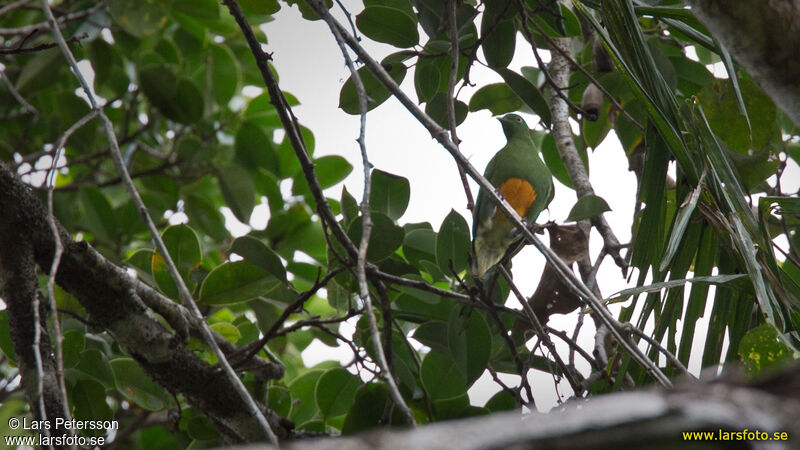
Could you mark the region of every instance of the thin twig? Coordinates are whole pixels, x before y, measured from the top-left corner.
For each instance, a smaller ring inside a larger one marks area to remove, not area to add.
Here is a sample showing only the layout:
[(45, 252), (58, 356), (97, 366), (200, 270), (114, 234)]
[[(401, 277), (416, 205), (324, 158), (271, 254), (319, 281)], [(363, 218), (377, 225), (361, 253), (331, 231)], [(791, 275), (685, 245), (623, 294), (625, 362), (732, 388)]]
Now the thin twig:
[[(7, 48), (0, 48), (0, 54), (10, 54), (33, 53), (37, 52), (58, 46), (58, 44), (54, 42), (47, 43), (43, 43), (32, 47), (28, 47), (22, 48), (21, 46), (17, 47)], [(78, 43), (82, 40), (88, 37), (88, 33), (82, 33), (81, 35), (70, 37), (72, 38), (67, 39), (67, 43), (71, 44), (74, 43)]]
[(564, 375), (576, 396), (581, 396), (584, 390), (581, 384), (574, 378), (572, 370), (564, 363), (541, 323), (529, 303), (516, 286), (510, 274), (504, 266), (498, 264), (497, 268), (506, 281), (509, 287), (521, 304), (528, 320), (532, 325), (541, 342), (545, 345), (553, 357), (560, 370)]
[(316, 280), (312, 287), (298, 295), (297, 299), (290, 305), (285, 308), (282, 313), (265, 333), (261, 338), (251, 343), (239, 350), (244, 356), (231, 357), (231, 363), (235, 367), (250, 359), (262, 349), (282, 326), (289, 317), (303, 306), (306, 302), (332, 279), (344, 269), (341, 266), (330, 270), (322, 279)]
[[(455, 107), (455, 88), (458, 76), (459, 58), (459, 48), (457, 22), (457, 4), (458, 0), (447, 0), (450, 44), (450, 68), (446, 106), (450, 130), (451, 141), (458, 147), (460, 140), (457, 135), (457, 123)], [(467, 209), (471, 212), (474, 208), (474, 199), (463, 167), (457, 164), (458, 171), (467, 200)]]
[[(525, 20), (522, 27), (527, 27), (529, 23), (535, 28), (540, 35), (544, 37), (548, 44), (570, 62), (572, 66), (576, 68), (601, 90), (613, 105), (639, 130), (645, 131), (644, 127), (627, 112), (627, 111), (605, 87), (588, 71), (575, 60), (570, 53), (566, 51), (556, 44), (552, 38), (533, 20)], [(527, 11), (522, 13), (527, 16)]]
[(38, 111), (28, 102), (21, 95), (11, 81), (10, 81), (5, 73), (5, 69), (0, 72), (0, 79), (2, 79), (3, 83), (18, 103), (20, 103), (27, 112), (32, 115), (38, 120)]
[[(0, 36), (29, 35), (35, 32), (45, 30), (48, 28), (52, 28), (49, 18), (47, 21), (16, 28), (0, 28)], [(93, 7), (80, 11), (63, 15), (57, 19), (53, 18), (53, 24), (62, 25), (66, 22), (83, 18), (92, 14), (105, 6), (103, 2), (100, 2)]]
[[(55, 184), (58, 173), (57, 164), (63, 152), (66, 143), (72, 134), (97, 116), (97, 110), (92, 110), (69, 127), (59, 139), (53, 149), (51, 166), (46, 178), (47, 194), (48, 222), (53, 236), (55, 247), (47, 284), (47, 291), (53, 318), (53, 323), (55, 338), (56, 376), (64, 409), (63, 413), (66, 420), (70, 420), (71, 416), (64, 377), (63, 350), (63, 336), (61, 331), (57, 305), (55, 297), (55, 279), (64, 249), (54, 214), (53, 205), (53, 196)], [(72, 448), (77, 448), (73, 443)]]
[[(333, 19), (334, 23), (347, 44), (375, 77), (429, 132), (444, 148), (487, 193), (492, 202), (508, 217), (519, 232), (545, 256), (546, 260), (552, 264), (561, 279), (570, 290), (578, 295), (597, 312), (601, 322), (607, 324), (624, 349), (657, 381), (664, 387), (672, 387), (672, 383), (644, 353), (624, 337), (620, 324), (598, 296), (593, 293), (556, 254), (530, 231), (521, 218), (505, 199), (501, 198), (492, 185), (458, 150), (455, 145), (448, 137), (448, 133), (418, 107), (415, 101), (405, 94), (387, 72), (347, 31), (344, 27)], [(315, 1), (308, 4), (321, 16), (325, 9)]]
[(191, 312), (200, 329), (206, 344), (215, 355), (234, 388), (257, 421), (268, 441), (273, 444), (278, 445), (278, 439), (270, 427), (263, 413), (249, 393), (226, 359), (225, 355), (217, 344), (210, 329), (176, 267), (145, 205), (136, 189), (124, 163), (112, 122), (99, 107), (96, 98), (82, 74), (70, 49), (61, 33), (60, 29), (47, 0), (41, 0), (42, 10), (46, 17), (53, 35), (69, 65), (87, 97), (92, 109), (96, 111), (104, 126), (105, 132), (111, 148), (111, 156), (130, 195), (148, 229), (158, 250), (164, 259), (168, 270), (179, 291), (182, 302)]
[(629, 323), (624, 323), (624, 330), (637, 336), (645, 340), (649, 344), (664, 355), (670, 363), (685, 375), (691, 376), (688, 370), (674, 354), (665, 348), (655, 339), (645, 333), (641, 330)]
[[(552, 120), (553, 134), (559, 154), (568, 172), (578, 198), (595, 193), (589, 180), (588, 175), (573, 140), (567, 107), (571, 104), (562, 91), (569, 84), (570, 62), (564, 55), (569, 53), (571, 44), (569, 38), (552, 39), (552, 45), (559, 51), (551, 52), (551, 62), (546, 68), (542, 62), (535, 44), (528, 30), (528, 34), (532, 49), (542, 71), (552, 86), (551, 92), (550, 105)], [(610, 255), (625, 274), (627, 270), (627, 263), (620, 253), (619, 248), (619, 241), (605, 219), (603, 215), (597, 215), (590, 220), (600, 234)], [(527, 23), (527, 17), (523, 5), (518, 1), (519, 8), (523, 17), (523, 24)], [(523, 27), (523, 31), (528, 29)]]
[[(332, 24), (329, 12), (325, 8), (325, 12), (321, 17), (329, 26), (341, 51), (352, 77), (358, 95), (360, 115), (360, 131), (357, 141), (359, 145), (363, 169), (364, 186), (361, 206), (362, 224), (362, 234), (358, 249), (356, 272), (359, 289), (359, 296), (364, 304), (370, 327), (372, 341), (380, 368), (394, 402), (401, 411), (410, 425), (416, 428), (416, 422), (410, 409), (405, 402), (394, 379), (381, 339), (368, 286), (366, 268), (369, 240), (373, 224), (371, 219), (369, 203), (371, 188), (371, 164), (368, 157), (365, 138), (368, 101), (368, 96), (359, 74), (348, 52), (343, 39), (336, 27)], [(385, 317), (385, 321), (391, 320)]]
[[(42, 356), (40, 347), (41, 341), (42, 330), (40, 312), (40, 303), (38, 293), (34, 293), (32, 305), (34, 313), (34, 335), (33, 348), (37, 377), (37, 400), (40, 413), (38, 418), (48, 424), (48, 418), (45, 406), (44, 393), (44, 380)], [(50, 435), (49, 427), (44, 427), (43, 432), (48, 438)]]
[(0, 8), (0, 16), (1, 16), (14, 9), (20, 8), (21, 7), (33, 0), (17, 0), (19, 1), (9, 3)]

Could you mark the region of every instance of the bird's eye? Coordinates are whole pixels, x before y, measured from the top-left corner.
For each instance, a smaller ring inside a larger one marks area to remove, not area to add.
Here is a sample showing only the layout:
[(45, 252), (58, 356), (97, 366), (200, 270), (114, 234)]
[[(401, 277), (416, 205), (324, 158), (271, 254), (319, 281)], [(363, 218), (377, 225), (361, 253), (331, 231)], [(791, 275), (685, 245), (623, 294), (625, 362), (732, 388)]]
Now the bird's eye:
[(521, 118), (517, 118), (516, 121), (521, 123), (522, 121), (522, 119)]

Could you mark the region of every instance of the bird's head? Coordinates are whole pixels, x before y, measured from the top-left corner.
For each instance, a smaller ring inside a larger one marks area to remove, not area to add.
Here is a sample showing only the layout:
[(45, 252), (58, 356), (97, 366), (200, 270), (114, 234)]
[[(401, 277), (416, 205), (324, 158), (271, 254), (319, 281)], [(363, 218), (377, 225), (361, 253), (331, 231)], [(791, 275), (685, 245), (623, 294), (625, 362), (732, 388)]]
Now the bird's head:
[(523, 118), (516, 114), (507, 114), (497, 119), (501, 122), (504, 133), (509, 140), (512, 136), (518, 133), (530, 133), (529, 129), (526, 123)]

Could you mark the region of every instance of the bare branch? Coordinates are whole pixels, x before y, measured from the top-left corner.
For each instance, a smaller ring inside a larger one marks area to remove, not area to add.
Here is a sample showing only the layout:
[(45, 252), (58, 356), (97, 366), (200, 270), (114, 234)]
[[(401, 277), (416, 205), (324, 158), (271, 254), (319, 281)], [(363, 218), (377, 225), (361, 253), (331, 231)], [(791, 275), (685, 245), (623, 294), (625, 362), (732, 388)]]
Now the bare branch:
[[(270, 103), (275, 107), (295, 153), (298, 159), (315, 201), (320, 218), (344, 247), (350, 258), (357, 259), (358, 250), (336, 219), (324, 195), (314, 170), (314, 165), (310, 158), (306, 148), (296, 119), (268, 63), (272, 56), (265, 53), (236, 1), (232, 0), (223, 0), (242, 31), (259, 68), (270, 96)], [(343, 33), (347, 31), (339, 31)]]
[(168, 270), (179, 291), (182, 302), (191, 312), (203, 335), (204, 341), (215, 355), (233, 386), (261, 427), (263, 435), (272, 443), (277, 444), (278, 440), (262, 412), (228, 362), (224, 354), (217, 344), (209, 326), (205, 322), (203, 316), (173, 261), (144, 203), (138, 193), (129, 174), (121, 154), (112, 122), (99, 107), (92, 91), (83, 76), (72, 53), (62, 35), (58, 23), (51, 10), (48, 0), (41, 0), (41, 6), (53, 35), (67, 61), (88, 99), (92, 110), (96, 111), (104, 126), (105, 132), (111, 148), (111, 155), (124, 184), (148, 229), (158, 250), (164, 258)]
[[(363, 169), (364, 187), (361, 205), (362, 227), (362, 234), (358, 249), (356, 272), (359, 289), (359, 296), (364, 304), (370, 327), (371, 336), (382, 375), (387, 384), (391, 396), (394, 402), (402, 412), (409, 424), (416, 428), (416, 422), (411, 411), (405, 402), (400, 392), (393, 375), (381, 340), (369, 290), (366, 271), (368, 245), (373, 225), (371, 218), (369, 203), (371, 188), (371, 164), (368, 157), (365, 138), (368, 97), (363, 83), (347, 50), (339, 30), (331, 23), (332, 17), (325, 7), (322, 17), (329, 26), (341, 51), (351, 75), (359, 99), (360, 121), (360, 132), (357, 141), (359, 145)], [(390, 324), (390, 318), (384, 317), (385, 322)], [(390, 346), (390, 340), (385, 344)]]
[[(458, 0), (448, 0), (447, 5), (449, 27), (450, 47), (450, 69), (446, 102), (446, 106), (449, 124), (451, 141), (458, 147), (460, 140), (457, 135), (457, 123), (455, 107), (455, 88), (458, 76), (459, 58), (459, 43), (456, 11)], [(465, 193), (467, 200), (467, 209), (471, 212), (474, 208), (474, 201), (463, 166), (457, 164), (459, 174)]]
[(498, 264), (497, 268), (508, 284), (517, 299), (522, 305), (528, 320), (533, 326), (533, 328), (540, 340), (547, 348), (552, 355), (555, 362), (559, 369), (564, 375), (576, 396), (581, 396), (584, 391), (583, 386), (574, 377), (573, 371), (564, 363), (548, 335), (529, 303), (516, 286), (510, 274), (504, 266)]
[(28, 102), (21, 95), (13, 84), (8, 78), (4, 69), (0, 73), (0, 78), (6, 87), (12, 95), (23, 107), (27, 112), (35, 117), (35, 120), (38, 119), (38, 111)]
[(48, 297), (52, 314), (56, 345), (55, 344), (56, 375), (62, 400), (64, 418), (70, 421), (71, 417), (64, 377), (63, 348), (63, 336), (61, 331), (57, 305), (55, 297), (55, 279), (64, 249), (53, 210), (53, 192), (58, 172), (57, 168), (58, 161), (62, 155), (65, 144), (72, 134), (97, 116), (97, 110), (92, 110), (69, 127), (59, 139), (53, 150), (51, 166), (46, 178), (47, 194), (48, 221), (53, 237), (55, 247), (47, 284)]

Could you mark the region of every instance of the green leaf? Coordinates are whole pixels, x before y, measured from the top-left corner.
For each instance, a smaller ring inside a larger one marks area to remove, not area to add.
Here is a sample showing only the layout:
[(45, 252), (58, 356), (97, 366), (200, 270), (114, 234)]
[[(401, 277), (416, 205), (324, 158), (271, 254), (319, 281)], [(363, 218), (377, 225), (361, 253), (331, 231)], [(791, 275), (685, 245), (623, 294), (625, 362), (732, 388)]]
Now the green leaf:
[[(467, 255), (471, 248), (469, 228), (465, 219), (459, 214), (455, 210), (451, 210), (444, 220), (437, 235), (436, 248), (436, 259), (440, 269), (446, 274), (451, 274), (453, 269), (456, 273), (459, 273), (467, 268)], [(450, 266), (452, 263), (452, 271)]]
[(768, 323), (764, 323), (749, 331), (741, 340), (739, 345), (738, 352), (749, 374), (753, 375), (766, 370), (775, 369), (787, 364), (795, 359), (792, 352), (780, 339), (777, 331), (774, 326)]
[(243, 118), (247, 121), (259, 126), (267, 128), (278, 128), (282, 126), (280, 118), (274, 106), (270, 102), (270, 95), (266, 92), (254, 98), (248, 103), (243, 115)]
[(581, 196), (572, 208), (566, 220), (568, 222), (576, 222), (588, 219), (611, 210), (606, 201), (601, 197), (591, 194)]
[(294, 379), (288, 386), (293, 398), (293, 406), (289, 419), (297, 423), (302, 423), (307, 421), (316, 416), (319, 410), (316, 403), (316, 398), (315, 394), (317, 382), (324, 372), (323, 370), (311, 370)]
[(433, 350), (431, 350), (425, 357), (422, 363), (420, 371), (421, 380), (429, 397), (433, 400), (440, 400), (456, 398), (466, 394), (467, 386), (464, 377), (454, 359), (450, 355)]
[(433, 230), (427, 229), (416, 229), (406, 232), (403, 247), (403, 254), (408, 261), (413, 265), (417, 267), (421, 267), (421, 260), (435, 261), (436, 257), (436, 243), (437, 235)]
[(487, 109), (494, 115), (499, 115), (519, 110), (524, 105), (522, 101), (506, 83), (496, 83), (483, 86), (470, 97), (469, 110), (473, 112), (483, 109)]
[(505, 390), (501, 390), (490, 398), (485, 405), (485, 408), (492, 412), (504, 411), (517, 409), (519, 407), (515, 398)]
[(419, 41), (416, 18), (401, 10), (389, 6), (373, 5), (365, 8), (361, 13), (356, 16), (356, 24), (359, 30), (367, 36), (376, 41), (390, 44), (400, 48), (414, 47)]
[[(70, 390), (70, 399), (73, 406), (73, 419), (80, 421), (95, 421), (108, 420), (112, 419), (114, 415), (106, 400), (106, 391), (104, 387), (96, 381), (85, 379), (77, 382), (74, 387)], [(83, 435), (87, 434), (93, 436), (102, 436), (107, 430), (89, 428), (81, 431)]]
[(167, 15), (171, 8), (171, 0), (109, 0), (107, 3), (109, 11), (115, 22), (128, 32), (137, 37), (142, 37), (156, 33), (166, 23)]
[(448, 325), (446, 322), (433, 320), (423, 323), (414, 331), (413, 336), (414, 339), (436, 351), (446, 354), (450, 354), (448, 331)]
[(202, 94), (198, 87), (188, 78), (176, 77), (170, 70), (168, 66), (160, 64), (146, 66), (140, 69), (138, 75), (141, 88), (148, 100), (168, 118), (177, 122), (185, 124), (191, 124), (196, 122), (204, 115), (204, 103)]
[(699, 184), (691, 192), (686, 198), (680, 208), (676, 216), (672, 231), (668, 241), (665, 253), (659, 266), (659, 271), (664, 272), (669, 266), (683, 239), (684, 233), (696, 206), (698, 200), (703, 188), (703, 182), (706, 176), (703, 175)]
[(209, 236), (214, 239), (220, 241), (224, 239), (228, 236), (228, 231), (225, 227), (224, 222), (224, 217), (217, 207), (208, 199), (204, 196), (193, 194), (188, 194), (184, 200), (184, 210), (189, 219), (189, 223)]
[(98, 188), (91, 186), (82, 186), (79, 192), (84, 214), (82, 220), (87, 229), (99, 239), (108, 244), (116, 242), (117, 225), (116, 218), (110, 203), (104, 193)]
[(266, 295), (280, 283), (277, 278), (257, 266), (246, 261), (237, 261), (222, 264), (213, 269), (205, 278), (200, 290), (199, 301), (205, 304), (214, 305), (219, 305), (239, 303), (247, 301), (257, 297)]
[(239, 128), (236, 134), (234, 145), (236, 159), (242, 167), (253, 169), (256, 168), (262, 168), (277, 176), (279, 172), (278, 158), (271, 140), (267, 136), (267, 135), (261, 127), (250, 121), (245, 121)]
[(730, 149), (745, 155), (752, 149), (758, 150), (762, 148), (773, 138), (777, 136), (776, 108), (772, 102), (751, 80), (744, 78), (739, 81), (739, 92), (743, 98), (752, 128), (752, 140), (747, 119), (741, 112), (736, 93), (729, 80), (715, 80), (698, 93), (698, 101), (702, 107), (712, 131), (723, 140)]
[(409, 202), (410, 192), (410, 186), (409, 182), (406, 178), (376, 169), (371, 172), (370, 195), (370, 210), (380, 212), (385, 214), (392, 219), (396, 220), (400, 218), (406, 210)]
[[(397, 250), (402, 245), (404, 237), (404, 230), (395, 224), (394, 221), (387, 216), (377, 211), (373, 211), (370, 216), (373, 223), (368, 244), (367, 259), (371, 262), (378, 262), (387, 258)], [(361, 241), (363, 217), (357, 217), (350, 226), (347, 234), (357, 247)]]
[(279, 256), (261, 240), (249, 235), (237, 238), (233, 243), (229, 252), (235, 253), (241, 256), (247, 261), (259, 267), (284, 283), (288, 282), (286, 275), (286, 271)]
[[(191, 286), (190, 274), (195, 267), (201, 263), (202, 257), (202, 252), (199, 240), (194, 231), (188, 225), (181, 224), (168, 227), (162, 234), (162, 239), (179, 273), (187, 286)], [(178, 290), (166, 266), (166, 262), (163, 256), (157, 252), (152, 255), (151, 269), (153, 277), (161, 291), (170, 298), (179, 299)]]
[[(315, 159), (313, 162), (315, 166), (314, 170), (317, 175), (318, 181), (323, 189), (333, 186), (344, 180), (351, 172), (353, 167), (345, 158), (337, 155), (328, 155)], [(303, 172), (299, 171), (295, 177), (292, 190), (293, 195), (305, 195), (310, 196), (311, 192)]]
[(82, 324), (72, 319), (64, 320), (64, 325), (62, 329), (63, 337), (62, 347), (64, 368), (72, 368), (78, 364), (81, 354), (85, 347), (86, 335), (86, 329)]
[(124, 357), (115, 359), (110, 361), (111, 366), (114, 373), (116, 388), (125, 398), (143, 408), (150, 411), (157, 411), (162, 410), (168, 406), (165, 400), (169, 397), (168, 393), (159, 385), (147, 376), (133, 359)]
[(210, 64), (211, 86), (214, 98), (218, 105), (222, 107), (226, 106), (228, 102), (239, 89), (242, 78), (242, 72), (238, 61), (232, 51), (226, 45), (210, 45), (207, 50), (211, 59), (206, 64)]
[(280, 9), (280, 3), (276, 0), (238, 0), (244, 12), (255, 14), (271, 15), (277, 13)]
[(83, 351), (81, 358), (75, 369), (85, 376), (99, 382), (106, 388), (115, 388), (114, 372), (105, 354), (96, 349), (89, 348)]
[[(437, 124), (446, 129), (450, 129), (449, 117), (447, 113), (447, 94), (439, 92), (426, 105), (425, 111)], [(460, 101), (456, 100), (454, 102), (456, 121), (456, 125), (461, 124), (466, 118), (468, 110), (467, 105)]]
[(463, 311), (458, 308), (453, 308), (448, 323), (448, 343), (449, 351), (465, 380), (468, 388), (483, 373), (487, 366), (491, 351), (492, 337), (488, 325), (480, 311), (474, 310), (470, 312)]
[[(390, 93), (371, 73), (366, 67), (362, 67), (357, 72), (364, 86), (365, 92), (368, 98), (367, 111), (374, 109), (390, 97)], [(340, 92), (339, 103), (339, 107), (348, 114), (355, 115), (360, 115), (360, 110), (358, 93), (351, 76), (344, 84)], [(402, 62), (394, 61), (387, 61), (388, 56), (381, 63), (395, 82), (399, 85), (405, 77), (407, 70), (405, 66)]]
[(209, 418), (196, 408), (191, 407), (183, 410), (182, 413), (182, 420), (186, 425), (186, 432), (196, 441), (211, 441), (219, 438), (219, 434), (218, 434)]
[(230, 323), (226, 322), (218, 322), (210, 325), (211, 329), (212, 329), (218, 333), (227, 340), (233, 344), (237, 343), (241, 337), (241, 334), (238, 328), (234, 325)]
[(372, 428), (379, 424), (384, 413), (388, 397), (387, 389), (384, 383), (370, 383), (362, 386), (357, 390), (355, 402), (349, 411), (342, 427), (342, 434), (349, 435), (364, 430)]
[(10, 326), (8, 320), (8, 310), (6, 309), (0, 311), (0, 324), (4, 325), (0, 327), (0, 349), (10, 362), (16, 364), (16, 357), (14, 351), (10, 333)]
[(289, 417), (292, 407), (292, 398), (291, 393), (287, 388), (280, 386), (270, 386), (268, 393), (269, 402), (268, 405), (269, 409), (284, 417)]
[(256, 198), (255, 187), (252, 179), (245, 169), (236, 164), (230, 164), (218, 170), (218, 177), (220, 189), (227, 204), (238, 220), (245, 224), (249, 223), (251, 214), (256, 203)]
[(500, 20), (495, 14), (484, 12), (481, 23), (481, 31), (483, 38), (482, 48), (487, 64), (492, 68), (499, 69), (507, 67), (513, 58), (516, 44), (516, 37), (517, 31), (513, 19), (504, 19)]
[(420, 102), (426, 102), (431, 100), (436, 94), (439, 88), (440, 82), (440, 71), (435, 58), (420, 56), (415, 67), (415, 88)]
[(537, 87), (532, 84), (532, 83), (522, 76), (508, 69), (501, 69), (496, 72), (501, 75), (514, 93), (529, 107), (538, 115), (549, 129), (551, 122), (551, 116), (549, 107), (546, 101)]
[(620, 301), (637, 294), (654, 292), (675, 287), (681, 287), (688, 283), (701, 283), (717, 285), (722, 285), (748, 277), (744, 274), (730, 274), (728, 275), (704, 276), (685, 279), (679, 279), (662, 282), (653, 283), (649, 285), (622, 290), (608, 298), (616, 301)]
[(325, 419), (336, 417), (347, 413), (355, 401), (356, 391), (362, 384), (360, 379), (343, 368), (335, 368), (324, 372), (319, 378), (316, 385), (315, 394), (316, 401), (321, 415)]
[(349, 193), (346, 187), (343, 187), (342, 194), (340, 202), (341, 208), (341, 212), (344, 218), (345, 225), (349, 226), (352, 222), (360, 213), (360, 209), (358, 204), (354, 197)]

